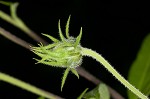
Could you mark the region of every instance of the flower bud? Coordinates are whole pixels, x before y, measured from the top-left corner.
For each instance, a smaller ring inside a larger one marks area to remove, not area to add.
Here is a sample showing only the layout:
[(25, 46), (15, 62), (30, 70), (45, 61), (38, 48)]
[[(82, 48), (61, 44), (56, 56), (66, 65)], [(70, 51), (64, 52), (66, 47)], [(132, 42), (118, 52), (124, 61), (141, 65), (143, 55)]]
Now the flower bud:
[(33, 47), (33, 52), (42, 58), (43, 59), (39, 60), (35, 59), (39, 62), (37, 63), (42, 63), (48, 65), (50, 65), (58, 67), (62, 67), (67, 68), (67, 67), (74, 68), (80, 65), (82, 61), (81, 48), (81, 46), (79, 45), (75, 47), (74, 44), (75, 46), (75, 38), (71, 37), (69, 39), (65, 39), (65, 41), (61, 42), (63, 41), (57, 42), (46, 46), (40, 45), (39, 46), (41, 47)]

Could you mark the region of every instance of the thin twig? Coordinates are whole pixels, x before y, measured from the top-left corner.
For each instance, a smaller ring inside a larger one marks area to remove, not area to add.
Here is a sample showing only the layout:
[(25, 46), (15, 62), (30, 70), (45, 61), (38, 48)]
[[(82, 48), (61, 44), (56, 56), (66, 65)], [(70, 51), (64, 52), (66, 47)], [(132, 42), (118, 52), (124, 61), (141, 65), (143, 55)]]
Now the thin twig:
[[(85, 70), (84, 68), (80, 67), (78, 69), (78, 73), (83, 77), (95, 84), (97, 85), (101, 82), (103, 81), (101, 81), (97, 78)], [(20, 45), (30, 50), (29, 44), (30, 45), (32, 45), (24, 41), (22, 42), (19, 41), (21, 40), (23, 40), (17, 37), (13, 38), (14, 34), (13, 36), (8, 36), (11, 38), (6, 37), (9, 39), (17, 44), (19, 44), (16, 42), (18, 42), (22, 43), (18, 45)], [(110, 93), (114, 99), (124, 99), (121, 95), (112, 88), (111, 87), (107, 85), (110, 92)], [(2, 30), (4, 30), (4, 29), (0, 28), (0, 32)], [(6, 29), (4, 33), (3, 34), (5, 34), (6, 31), (7, 32)], [(44, 45), (45, 45), (48, 43), (46, 42)], [(10, 34), (12, 35), (13, 34), (9, 33)], [(7, 35), (9, 34), (6, 34), (6, 36)], [(18, 39), (15, 39), (16, 38)], [(29, 46), (26, 46), (27, 45)]]
[(32, 46), (32, 44), (30, 44), (23, 40), (19, 38), (7, 31), (1, 27), (0, 28), (0, 34), (2, 35), (13, 42), (27, 49), (30, 49), (30, 46)]

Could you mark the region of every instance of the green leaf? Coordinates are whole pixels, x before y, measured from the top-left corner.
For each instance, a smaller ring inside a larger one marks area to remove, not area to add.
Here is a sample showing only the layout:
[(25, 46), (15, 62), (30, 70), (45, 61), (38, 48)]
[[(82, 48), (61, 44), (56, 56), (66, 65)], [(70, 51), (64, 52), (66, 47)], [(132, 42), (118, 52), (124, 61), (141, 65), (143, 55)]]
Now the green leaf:
[(110, 95), (107, 87), (104, 83), (100, 83), (97, 87), (90, 91), (86, 93), (83, 97), (83, 98), (88, 99), (110, 99)]
[(62, 80), (61, 87), (61, 92), (62, 90), (64, 85), (67, 77), (70, 70), (70, 68), (67, 68), (64, 73)]
[(73, 68), (71, 68), (71, 72), (78, 77), (79, 80), (79, 76), (77, 71)]
[[(150, 76), (149, 78), (150, 74), (150, 34), (148, 35), (147, 35), (143, 42), (141, 47), (139, 51), (135, 60), (131, 66), (131, 68), (129, 72), (128, 79), (130, 83), (131, 81), (131, 85), (132, 84), (138, 89), (146, 95), (148, 95), (146, 96), (150, 95)], [(137, 96), (136, 96), (129, 91), (128, 92), (129, 99), (137, 99)]]
[(87, 92), (88, 88), (86, 88), (77, 99), (82, 99), (83, 95)]
[(62, 33), (61, 27), (60, 24), (60, 19), (58, 23), (59, 35), (62, 41), (66, 40), (65, 39)]
[(99, 87), (100, 99), (110, 99), (110, 96), (109, 91), (106, 85), (102, 83), (102, 85), (101, 83)]
[(71, 15), (70, 15), (67, 21), (66, 28), (66, 37), (69, 38), (69, 27), (70, 19)]
[(47, 37), (53, 41), (54, 42), (58, 42), (59, 40), (55, 38), (50, 35), (42, 33), (42, 35), (46, 36)]
[(41, 97), (36, 98), (38, 99), (45, 99), (45, 98), (41, 96)]
[(82, 28), (81, 26), (80, 33), (76, 39), (75, 46), (76, 48), (77, 46), (80, 42), (82, 35)]

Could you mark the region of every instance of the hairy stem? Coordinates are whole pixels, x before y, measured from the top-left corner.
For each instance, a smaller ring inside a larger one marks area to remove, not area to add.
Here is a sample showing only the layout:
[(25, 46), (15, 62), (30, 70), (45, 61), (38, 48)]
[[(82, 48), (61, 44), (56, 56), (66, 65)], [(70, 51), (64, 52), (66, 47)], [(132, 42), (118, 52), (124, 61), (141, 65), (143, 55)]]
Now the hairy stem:
[(24, 82), (20, 80), (8, 75), (4, 73), (0, 72), (0, 80), (4, 81), (5, 82), (9, 83), (16, 86), (28, 91), (41, 96), (51, 99), (64, 99), (60, 97), (51, 93), (45, 91), (34, 86)]
[(101, 55), (90, 49), (86, 48), (82, 48), (82, 54), (85, 56), (89, 56), (95, 59), (99, 62), (111, 73), (112, 73), (113, 77), (114, 75), (115, 77), (116, 78), (126, 87), (130, 90), (136, 95), (140, 98), (143, 99), (148, 99), (148, 97), (143, 94), (137, 89), (133, 86), (123, 77), (112, 67), (114, 66), (111, 66), (109, 62), (102, 57)]

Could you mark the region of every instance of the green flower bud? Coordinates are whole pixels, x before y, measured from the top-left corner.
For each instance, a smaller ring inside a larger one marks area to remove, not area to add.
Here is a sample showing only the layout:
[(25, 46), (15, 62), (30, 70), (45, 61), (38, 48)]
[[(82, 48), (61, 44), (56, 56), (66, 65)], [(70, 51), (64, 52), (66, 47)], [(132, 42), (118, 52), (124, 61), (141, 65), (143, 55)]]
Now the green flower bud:
[(33, 47), (33, 52), (39, 56), (40, 58), (41, 56), (41, 60), (35, 59), (39, 62), (37, 63), (42, 63), (48, 65), (59, 67), (63, 67), (66, 68), (71, 67), (69, 68), (74, 68), (80, 65), (82, 61), (81, 48), (80, 44), (78, 44), (75, 48), (76, 39), (72, 37), (68, 38), (70, 39), (66, 39), (63, 41), (53, 42), (55, 43), (45, 46), (42, 45), (44, 44), (40, 44), (39, 47)]
[(82, 61), (82, 48), (80, 44), (80, 42), (82, 34), (82, 28), (81, 28), (79, 36), (77, 38), (71, 37), (69, 35), (69, 28), (70, 16), (69, 18), (66, 25), (66, 39), (63, 35), (60, 26), (60, 20), (58, 24), (59, 34), (61, 40), (59, 40), (49, 35), (45, 34), (42, 34), (52, 40), (54, 42), (51, 44), (47, 44), (49, 45), (45, 46), (41, 43), (40, 45), (39, 43), (39, 47), (32, 47), (32, 51), (42, 59), (34, 59), (37, 60), (39, 64), (40, 63), (52, 66), (66, 68), (66, 69), (63, 76), (61, 86), (61, 91), (65, 83), (67, 76), (69, 72), (70, 71), (79, 78), (79, 76), (76, 70), (76, 67), (80, 65), (81, 65)]

